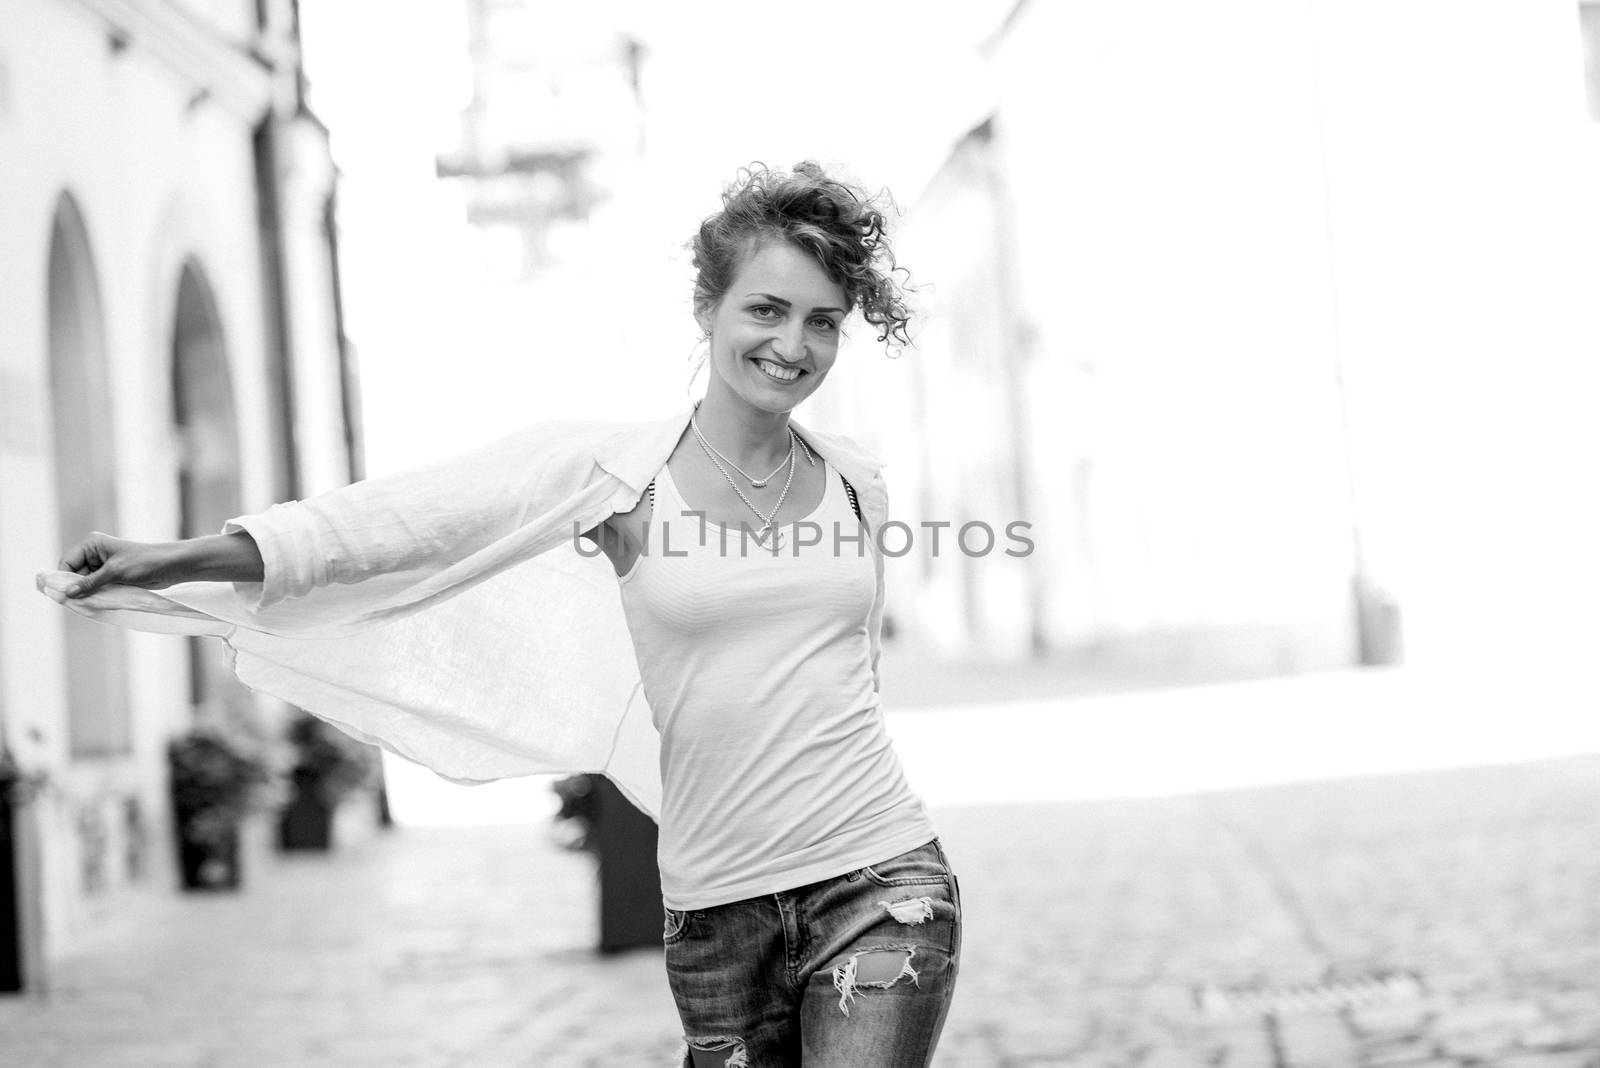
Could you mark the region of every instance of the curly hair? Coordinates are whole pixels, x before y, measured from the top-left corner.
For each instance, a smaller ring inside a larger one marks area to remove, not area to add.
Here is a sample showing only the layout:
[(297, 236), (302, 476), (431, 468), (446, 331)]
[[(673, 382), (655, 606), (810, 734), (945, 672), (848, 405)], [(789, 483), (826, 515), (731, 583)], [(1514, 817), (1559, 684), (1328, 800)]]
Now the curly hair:
[[(910, 344), (907, 326), (912, 317), (896, 274), (909, 274), (896, 264), (886, 234), (886, 215), (880, 204), (857, 187), (827, 176), (819, 164), (807, 159), (788, 172), (773, 170), (758, 162), (740, 170), (738, 178), (723, 189), (723, 209), (704, 220), (690, 244), (695, 269), (694, 304), (697, 312), (714, 306), (727, 291), (744, 256), (772, 238), (781, 238), (814, 255), (829, 278), (844, 290), (851, 308), (859, 307), (865, 320), (880, 329), (877, 340), (890, 346)], [(886, 192), (879, 195), (894, 207)]]

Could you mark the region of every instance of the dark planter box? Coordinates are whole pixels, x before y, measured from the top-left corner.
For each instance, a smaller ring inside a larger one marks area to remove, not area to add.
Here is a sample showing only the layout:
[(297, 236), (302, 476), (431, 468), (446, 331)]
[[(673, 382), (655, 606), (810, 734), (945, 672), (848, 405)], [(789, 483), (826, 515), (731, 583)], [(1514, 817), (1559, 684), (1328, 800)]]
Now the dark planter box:
[(17, 835), (14, 831), (12, 793), (12, 782), (4, 775), (4, 768), (0, 765), (0, 994), (22, 991), (24, 983), (23, 962), (23, 942), (18, 888), (21, 880)]
[(333, 844), (333, 826), (336, 806), (327, 802), (316, 790), (297, 789), (292, 800), (281, 813), (278, 824), (278, 841), (280, 849), (287, 851), (330, 851)]
[(199, 840), (185, 833), (184, 820), (180, 817), (178, 821), (178, 852), (183, 889), (191, 891), (221, 891), (238, 890), (242, 882), (242, 874), (239, 825), (234, 823)]

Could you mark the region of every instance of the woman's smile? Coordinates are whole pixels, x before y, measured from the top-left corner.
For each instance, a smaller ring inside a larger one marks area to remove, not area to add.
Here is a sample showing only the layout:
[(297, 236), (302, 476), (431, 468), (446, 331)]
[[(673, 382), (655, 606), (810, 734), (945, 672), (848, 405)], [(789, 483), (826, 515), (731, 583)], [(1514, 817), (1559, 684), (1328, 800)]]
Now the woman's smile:
[(803, 369), (792, 367), (761, 357), (756, 357), (752, 360), (759, 367), (766, 377), (776, 382), (786, 384), (798, 381), (801, 376), (806, 373)]

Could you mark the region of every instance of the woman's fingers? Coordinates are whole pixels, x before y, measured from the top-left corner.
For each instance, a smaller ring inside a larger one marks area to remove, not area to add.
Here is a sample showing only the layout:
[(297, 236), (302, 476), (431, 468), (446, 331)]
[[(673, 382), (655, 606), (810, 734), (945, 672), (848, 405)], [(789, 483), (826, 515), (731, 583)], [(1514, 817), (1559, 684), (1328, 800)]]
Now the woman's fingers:
[(95, 531), (91, 536), (72, 548), (60, 561), (60, 569), (84, 576), (82, 580), (74, 584), (66, 591), (69, 596), (80, 597), (88, 594), (111, 580), (111, 561), (115, 554), (108, 535)]
[(80, 597), (88, 595), (106, 582), (108, 569), (103, 566), (96, 570), (84, 568), (83, 577), (66, 588), (66, 594), (70, 597)]
[(112, 554), (111, 536), (99, 531), (93, 531), (89, 536), (68, 551), (61, 561), (61, 570), (87, 574), (104, 565)]

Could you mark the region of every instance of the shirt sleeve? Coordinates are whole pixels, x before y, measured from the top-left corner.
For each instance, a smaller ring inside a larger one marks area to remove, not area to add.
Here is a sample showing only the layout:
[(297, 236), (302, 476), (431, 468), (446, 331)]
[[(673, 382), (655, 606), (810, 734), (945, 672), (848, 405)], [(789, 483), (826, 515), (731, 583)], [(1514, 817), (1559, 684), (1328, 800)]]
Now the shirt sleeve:
[(257, 544), (264, 563), (261, 583), (235, 583), (235, 588), (258, 611), (322, 587), (361, 583), (379, 575), (443, 570), (503, 538), (532, 520), (552, 501), (562, 500), (591, 473), (593, 458), (561, 441), (562, 424), (539, 424), (448, 459), (351, 484), (304, 500), (276, 504), (261, 512), (233, 517), (223, 525), (222, 533), (247, 532)]

